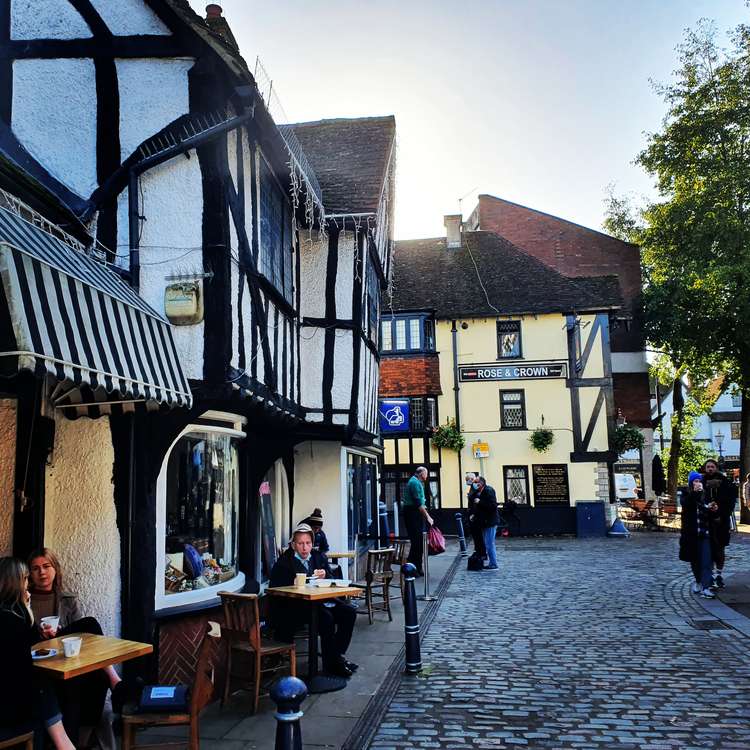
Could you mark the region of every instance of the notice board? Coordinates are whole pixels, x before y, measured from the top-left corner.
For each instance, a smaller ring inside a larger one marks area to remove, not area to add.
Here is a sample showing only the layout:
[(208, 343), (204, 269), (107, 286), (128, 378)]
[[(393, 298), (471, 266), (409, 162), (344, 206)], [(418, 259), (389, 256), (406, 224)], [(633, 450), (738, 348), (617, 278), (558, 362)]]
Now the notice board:
[(564, 464), (537, 464), (532, 466), (534, 500), (535, 506), (548, 505), (570, 505), (570, 498), (568, 476), (568, 466)]

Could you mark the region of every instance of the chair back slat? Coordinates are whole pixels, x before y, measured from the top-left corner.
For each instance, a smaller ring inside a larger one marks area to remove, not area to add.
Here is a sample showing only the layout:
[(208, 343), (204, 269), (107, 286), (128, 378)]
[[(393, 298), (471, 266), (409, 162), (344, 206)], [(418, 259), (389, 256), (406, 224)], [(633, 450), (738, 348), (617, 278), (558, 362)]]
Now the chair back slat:
[(200, 646), (196, 670), (190, 697), (190, 714), (195, 716), (212, 701), (214, 694), (215, 671), (218, 649), (218, 635), (214, 633), (212, 626), (210, 622)]
[(259, 647), (261, 638), (258, 598), (257, 594), (237, 594), (225, 592), (219, 592), (223, 608), (224, 623), (221, 630), (233, 638), (246, 637), (254, 647)]
[(385, 572), (390, 572), (392, 559), (395, 551), (394, 548), (368, 550), (367, 567), (368, 574), (381, 574)]

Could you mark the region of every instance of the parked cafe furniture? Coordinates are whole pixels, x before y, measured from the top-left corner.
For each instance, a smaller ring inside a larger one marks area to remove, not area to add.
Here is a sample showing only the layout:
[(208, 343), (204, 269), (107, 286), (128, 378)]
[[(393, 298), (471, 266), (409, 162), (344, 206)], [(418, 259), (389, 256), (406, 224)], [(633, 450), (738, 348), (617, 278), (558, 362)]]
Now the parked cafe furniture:
[(355, 584), (365, 590), (366, 602), (366, 609), (359, 610), (359, 613), (368, 615), (369, 623), (373, 624), (373, 612), (382, 610), (388, 614), (389, 621), (393, 620), (391, 611), (389, 588), (393, 576), (392, 565), (394, 558), (395, 548), (391, 547), (384, 549), (367, 550), (367, 564), (364, 583)]
[(270, 587), (266, 590), (267, 595), (298, 600), (306, 602), (311, 606), (311, 614), (309, 624), (308, 653), (308, 673), (305, 679), (309, 693), (323, 693), (343, 689), (347, 683), (346, 679), (327, 675), (318, 674), (318, 604), (342, 597), (357, 597), (361, 595), (361, 589), (355, 586), (332, 586), (324, 588), (311, 585), (307, 585), (303, 587), (290, 586), (280, 587)]
[(4, 750), (10, 748), (23, 747), (23, 750), (33, 750), (34, 742), (34, 734), (33, 731), (0, 741), (0, 750)]
[[(195, 675), (190, 691), (187, 712), (137, 713), (137, 707), (126, 705), (122, 718), (122, 741), (121, 750), (130, 750), (137, 747), (150, 747), (154, 744), (135, 745), (135, 733), (139, 729), (168, 726), (189, 726), (187, 750), (199, 750), (199, 714), (214, 699), (214, 679), (218, 648), (218, 637), (210, 623), (203, 638), (199, 651)], [(180, 742), (170, 742), (158, 743), (158, 747), (175, 746), (185, 746), (184, 740)]]
[[(296, 677), (296, 655), (294, 643), (282, 643), (261, 636), (259, 605), (259, 600), (257, 594), (238, 594), (226, 592), (219, 592), (223, 608), (224, 622), (221, 627), (221, 634), (226, 648), (226, 668), (223, 693), (221, 701), (222, 707), (229, 697), (232, 674), (232, 659), (234, 651), (250, 654), (253, 661), (253, 676), (254, 694), (253, 713), (257, 712), (260, 693), (261, 673), (280, 669), (283, 664), (269, 665), (266, 657), (277, 656), (288, 656), (290, 674)], [(267, 667), (262, 668), (265, 658)]]
[(57, 654), (51, 657), (34, 661), (34, 669), (50, 678), (66, 680), (101, 669), (110, 665), (117, 664), (149, 654), (153, 652), (153, 645), (90, 633), (74, 633), (64, 637), (80, 637), (82, 641), (80, 653), (73, 657), (65, 657), (62, 638), (54, 638), (37, 643), (32, 649), (57, 649)]
[(402, 540), (394, 540), (393, 545), (394, 553), (391, 567), (397, 566), (399, 574), (400, 596), (403, 601), (404, 587), (405, 581), (402, 566), (408, 562), (408, 557), (410, 550), (410, 541), (406, 539)]

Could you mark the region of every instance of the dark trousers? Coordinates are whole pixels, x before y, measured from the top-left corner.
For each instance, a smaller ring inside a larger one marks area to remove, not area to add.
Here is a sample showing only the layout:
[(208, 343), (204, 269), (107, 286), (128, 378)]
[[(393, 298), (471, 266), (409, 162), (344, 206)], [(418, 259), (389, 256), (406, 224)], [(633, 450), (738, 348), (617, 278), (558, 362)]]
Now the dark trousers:
[(417, 569), (418, 574), (423, 574), (423, 542), (424, 518), (418, 508), (408, 506), (404, 508), (404, 518), (408, 535), (410, 542), (410, 550), (407, 561), (415, 565)]
[[(64, 727), (71, 741), (77, 746), (79, 742), (79, 734), (81, 727), (95, 727), (100, 723), (107, 692), (110, 686), (109, 678), (103, 670), (98, 671), (60, 682), (56, 686), (57, 701), (62, 713)], [(102, 635), (101, 627), (95, 618), (86, 617), (58, 630), (57, 637), (75, 633), (87, 633)]]
[(477, 521), (470, 522), (470, 530), (474, 545), (474, 549), (475, 553), (483, 558), (487, 556), (486, 546), (484, 540), (484, 529), (480, 527)]
[(326, 607), (321, 604), (318, 610), (318, 629), (321, 647), (321, 655), (324, 669), (337, 663), (346, 652), (350, 644), (357, 616), (356, 610), (352, 605), (337, 601), (334, 607)]

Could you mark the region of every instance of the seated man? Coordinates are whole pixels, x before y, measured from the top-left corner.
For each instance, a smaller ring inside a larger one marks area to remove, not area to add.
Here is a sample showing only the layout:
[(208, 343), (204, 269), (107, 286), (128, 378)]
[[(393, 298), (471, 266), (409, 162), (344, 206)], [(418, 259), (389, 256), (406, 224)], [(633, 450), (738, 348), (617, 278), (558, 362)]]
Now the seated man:
[[(309, 621), (311, 606), (318, 607), (318, 619), (323, 667), (326, 672), (341, 677), (350, 677), (359, 666), (346, 660), (345, 653), (350, 643), (356, 619), (356, 609), (342, 599), (314, 604), (286, 599), (280, 600), (274, 597), (272, 601), (272, 620), (279, 639), (291, 642), (297, 629)], [(270, 587), (293, 586), (295, 575), (301, 573), (318, 578), (333, 578), (326, 555), (313, 549), (314, 535), (312, 528), (304, 523), (298, 525), (294, 531), (289, 547), (280, 557), (271, 570)]]

